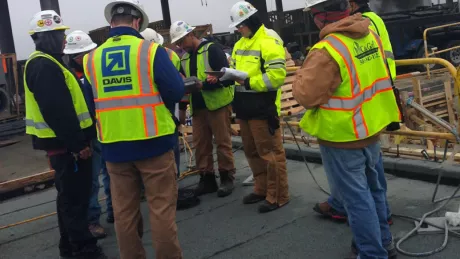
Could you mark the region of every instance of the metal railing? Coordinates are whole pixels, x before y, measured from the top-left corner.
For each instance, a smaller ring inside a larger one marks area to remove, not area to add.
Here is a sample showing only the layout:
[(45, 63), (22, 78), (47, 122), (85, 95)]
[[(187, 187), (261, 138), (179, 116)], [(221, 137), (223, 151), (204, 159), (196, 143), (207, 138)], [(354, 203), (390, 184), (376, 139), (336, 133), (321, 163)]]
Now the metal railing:
[[(450, 27), (459, 26), (460, 26), (460, 22), (457, 23), (447, 24), (439, 26), (431, 27), (424, 30), (423, 36), (425, 53), (425, 57), (428, 58), (435, 55), (445, 53), (456, 49), (460, 49), (460, 45), (446, 49), (438, 51), (437, 52), (437, 48), (433, 48), (431, 53), (429, 52), (428, 47), (428, 43), (427, 39), (429, 30), (430, 31), (437, 30)], [(426, 64), (426, 66), (428, 78), (431, 78), (430, 68), (430, 64)]]

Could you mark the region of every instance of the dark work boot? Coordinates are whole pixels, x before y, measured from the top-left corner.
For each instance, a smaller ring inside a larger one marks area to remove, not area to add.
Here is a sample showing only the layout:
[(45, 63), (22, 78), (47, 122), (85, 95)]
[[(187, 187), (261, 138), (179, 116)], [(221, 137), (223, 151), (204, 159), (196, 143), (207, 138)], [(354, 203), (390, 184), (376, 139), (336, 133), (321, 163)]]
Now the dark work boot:
[(258, 194), (252, 193), (248, 195), (246, 195), (243, 199), (243, 203), (246, 204), (254, 204), (265, 200), (266, 196), (256, 195)]
[(195, 190), (195, 194), (196, 196), (200, 196), (205, 194), (212, 193), (216, 192), (218, 189), (216, 178), (214, 173), (202, 173), (200, 177), (200, 181), (197, 188)]
[(220, 172), (220, 179), (221, 183), (219, 188), (217, 192), (218, 197), (225, 197), (231, 194), (234, 188), (234, 177), (231, 173), (227, 171), (228, 172)]

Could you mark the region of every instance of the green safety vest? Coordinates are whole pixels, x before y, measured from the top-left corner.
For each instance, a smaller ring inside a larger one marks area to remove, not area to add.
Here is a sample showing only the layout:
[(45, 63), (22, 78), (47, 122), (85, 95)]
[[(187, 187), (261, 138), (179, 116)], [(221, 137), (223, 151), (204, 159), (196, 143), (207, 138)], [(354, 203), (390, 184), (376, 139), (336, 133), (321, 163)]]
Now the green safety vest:
[(95, 101), (97, 121), (98, 138), (101, 143), (108, 143), (145, 140), (173, 134), (176, 127), (171, 114), (164, 104), (154, 80), (154, 62), (158, 44), (146, 41), (133, 36), (124, 35), (110, 38), (102, 45), (84, 57), (83, 63), (86, 77), (91, 83)]
[(397, 75), (395, 59), (389, 35), (384, 22), (376, 13), (372, 12), (367, 12), (362, 14), (363, 16), (368, 18), (371, 22), (370, 28), (380, 36), (382, 42), (385, 55), (387, 59), (387, 63), (389, 67), (392, 79), (395, 80)]
[(331, 33), (311, 49), (325, 49), (339, 65), (342, 80), (341, 84), (333, 94), (328, 103), (307, 111), (300, 123), (300, 127), (309, 134), (323, 140), (334, 142), (350, 142), (368, 138), (377, 134), (391, 123), (400, 121), (400, 114), (392, 88), (390, 77), (385, 62), (382, 44), (377, 34), (372, 31), (366, 37), (359, 39), (352, 39), (338, 33)]
[[(233, 87), (224, 87), (219, 89), (211, 90), (202, 90), (201, 92), (206, 106), (208, 110), (213, 111), (217, 110), (229, 104), (233, 101), (234, 95), (234, 91)], [(206, 81), (207, 76), (206, 71), (213, 71), (209, 64), (208, 49), (210, 45), (215, 44), (211, 42), (206, 44), (205, 44), (198, 50), (197, 55), (197, 78), (202, 82)], [(190, 68), (190, 53), (185, 53), (182, 57), (182, 67), (186, 77), (191, 77)], [(193, 114), (192, 100), (192, 95), (190, 95), (190, 102), (191, 114)]]
[[(65, 78), (65, 81), (72, 98), (75, 111), (80, 123), (80, 128), (83, 129), (89, 128), (93, 123), (92, 119), (90, 114), (82, 91), (76, 77), (65, 67), (61, 63), (51, 56), (42, 52), (34, 51), (30, 56), (25, 66), (24, 73), (25, 75), (27, 72), (27, 67), (30, 61), (38, 57), (46, 58), (50, 60), (60, 67)], [(24, 76), (26, 117), (26, 134), (33, 135), (39, 138), (56, 138), (56, 134), (49, 126), (44, 119), (33, 93), (31, 92), (27, 83), (26, 76)]]
[(281, 111), (281, 87), (284, 83), (287, 74), (286, 67), (285, 51), (282, 44), (278, 38), (268, 35), (264, 26), (261, 26), (252, 38), (241, 38), (235, 45), (233, 50), (231, 67), (237, 70), (246, 72), (250, 81), (251, 90), (247, 90), (244, 85), (237, 84), (235, 87), (236, 92), (254, 93), (255, 94), (263, 92), (278, 92), (275, 103), (279, 116)]
[(181, 66), (181, 62), (180, 58), (177, 54), (177, 53), (170, 49), (165, 47), (165, 51), (166, 50), (171, 61), (178, 71), (179, 71)]

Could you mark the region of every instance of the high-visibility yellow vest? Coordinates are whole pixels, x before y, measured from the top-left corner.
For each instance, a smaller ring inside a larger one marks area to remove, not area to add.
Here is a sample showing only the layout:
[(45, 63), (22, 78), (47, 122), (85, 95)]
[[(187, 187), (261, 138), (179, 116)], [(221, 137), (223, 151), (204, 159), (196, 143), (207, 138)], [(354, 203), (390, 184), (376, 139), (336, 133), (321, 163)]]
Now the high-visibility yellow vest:
[[(66, 83), (72, 98), (75, 111), (80, 123), (80, 128), (83, 129), (89, 128), (93, 123), (92, 119), (90, 114), (82, 91), (77, 79), (71, 72), (58, 61), (51, 56), (42, 52), (34, 51), (30, 56), (25, 66), (24, 74), (27, 74), (27, 67), (30, 61), (38, 57), (46, 58), (50, 60), (60, 67), (64, 75)], [(45, 121), (33, 94), (30, 90), (27, 83), (26, 76), (24, 75), (26, 117), (26, 134), (33, 135), (39, 138), (55, 138), (56, 134)]]
[(98, 138), (101, 143), (108, 143), (145, 140), (173, 134), (176, 127), (171, 114), (164, 104), (154, 80), (154, 62), (157, 49), (159, 45), (128, 35), (111, 37), (102, 45), (84, 57), (84, 67), (86, 78), (91, 82), (96, 108)]
[(379, 35), (382, 42), (385, 55), (392, 79), (395, 80), (397, 75), (395, 59), (390, 39), (389, 34), (387, 30), (384, 22), (376, 13), (372, 12), (368, 12), (361, 14), (365, 17), (369, 18), (371, 22), (370, 28)]
[(180, 70), (181, 62), (181, 61), (177, 53), (172, 50), (168, 48), (165, 48), (166, 52), (167, 52), (169, 57), (171, 61), (178, 71)]
[[(233, 87), (224, 87), (213, 90), (202, 90), (201, 92), (206, 106), (208, 110), (212, 111), (217, 110), (221, 108), (230, 104), (233, 100), (234, 95), (234, 91)], [(209, 46), (214, 43), (211, 42), (203, 45), (197, 52), (197, 78), (202, 82), (206, 81), (207, 76), (206, 71), (213, 71), (209, 64), (208, 50)], [(182, 67), (186, 77), (191, 77), (190, 68), (190, 53), (185, 53), (182, 57)], [(192, 100), (192, 95), (190, 95), (190, 103), (191, 113), (193, 113)]]
[(244, 85), (235, 85), (235, 92), (239, 92), (252, 93), (256, 94), (262, 92), (277, 92), (277, 97), (275, 102), (279, 115), (281, 111), (281, 87), (284, 83), (287, 74), (286, 67), (285, 51), (282, 44), (279, 39), (268, 34), (265, 27), (262, 25), (252, 38), (241, 38), (235, 45), (233, 50), (231, 66), (237, 70), (246, 72), (250, 81), (251, 90), (247, 90)]
[(400, 121), (400, 114), (393, 91), (389, 73), (385, 63), (383, 47), (378, 35), (371, 31), (366, 37), (359, 39), (352, 39), (338, 33), (330, 34), (314, 46), (312, 49), (325, 49), (339, 65), (342, 79), (342, 83), (333, 94), (328, 103), (307, 111), (300, 123), (301, 128), (308, 133), (320, 139), (332, 142), (350, 142), (365, 139), (373, 136), (381, 131), (391, 123)]

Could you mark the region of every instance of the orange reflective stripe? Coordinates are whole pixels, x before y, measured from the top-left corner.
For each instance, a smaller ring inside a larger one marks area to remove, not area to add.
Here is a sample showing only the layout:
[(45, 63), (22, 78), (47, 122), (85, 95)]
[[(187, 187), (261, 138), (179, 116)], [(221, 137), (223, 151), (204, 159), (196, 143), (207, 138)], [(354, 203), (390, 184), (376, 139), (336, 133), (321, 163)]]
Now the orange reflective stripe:
[(2, 64), (4, 73), (6, 74), (8, 71), (6, 60), (5, 58), (2, 58)]

